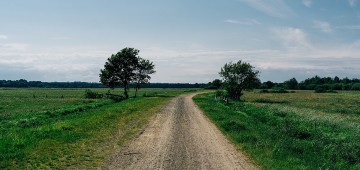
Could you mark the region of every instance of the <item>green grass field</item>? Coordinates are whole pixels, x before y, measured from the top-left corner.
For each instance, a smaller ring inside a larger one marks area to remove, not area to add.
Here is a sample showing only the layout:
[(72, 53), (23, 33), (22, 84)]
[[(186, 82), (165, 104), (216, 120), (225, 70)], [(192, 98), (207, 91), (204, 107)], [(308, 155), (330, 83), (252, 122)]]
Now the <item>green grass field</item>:
[(294, 93), (261, 93), (256, 91), (252, 92), (246, 92), (242, 98), (244, 102), (231, 102), (226, 105), (219, 101), (215, 100), (214, 93), (197, 95), (194, 100), (220, 129), (235, 143), (237, 147), (246, 153), (258, 164), (265, 169), (360, 169), (360, 92), (344, 91), (337, 93), (313, 93), (313, 91), (297, 91)]
[[(158, 109), (173, 96), (192, 91), (188, 89), (141, 89), (137, 98), (131, 98), (117, 103), (107, 99), (84, 99), (85, 89), (18, 89), (4, 88), (0, 90), (0, 169), (49, 169), (57, 168), (62, 169), (67, 168), (80, 169), (86, 169), (101, 166), (108, 157), (127, 140), (131, 139), (141, 128)], [(109, 89), (90, 89), (99, 93), (106, 93)], [(121, 94), (121, 90), (117, 89), (111, 93)], [(130, 96), (132, 96), (134, 91), (132, 90)]]

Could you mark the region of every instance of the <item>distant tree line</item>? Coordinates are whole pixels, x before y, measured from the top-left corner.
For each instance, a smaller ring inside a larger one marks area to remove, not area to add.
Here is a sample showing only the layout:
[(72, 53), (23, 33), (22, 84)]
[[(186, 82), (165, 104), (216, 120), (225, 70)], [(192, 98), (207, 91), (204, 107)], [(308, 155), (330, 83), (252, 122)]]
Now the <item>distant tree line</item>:
[(292, 90), (320, 90), (318, 89), (325, 90), (360, 90), (360, 79), (354, 78), (355, 79), (350, 79), (346, 77), (342, 79), (336, 76), (334, 78), (330, 77), (324, 77), (314, 76), (314, 77), (306, 79), (306, 80), (299, 82), (294, 78), (291, 79), (283, 82), (284, 83), (274, 83), (270, 81), (263, 82), (259, 87), (261, 89), (265, 89), (280, 88)]
[[(261, 83), (260, 81), (255, 81), (253, 84), (253, 88), (262, 89), (275, 89), (298, 90), (320, 90), (318, 89), (327, 90), (360, 90), (360, 79), (354, 78), (355, 79), (350, 79), (346, 77), (342, 79), (336, 76), (334, 78), (330, 77), (324, 77), (314, 76), (314, 77), (306, 79), (306, 80), (299, 82), (295, 79), (297, 78), (292, 78), (288, 80), (281, 83), (278, 83), (270, 81), (266, 81)], [(216, 79), (214, 81), (207, 83), (206, 88), (209, 89), (218, 89), (223, 86), (222, 85), (222, 80)]]
[(19, 79), (21, 80), (0, 80), (0, 87), (6, 87), (25, 88), (104, 88), (105, 86), (99, 83), (93, 82), (95, 83), (87, 82), (50, 82), (32, 81), (28, 81), (24, 79)]
[[(103, 84), (94, 82), (52, 82), (32, 81), (28, 81), (24, 79), (19, 79), (21, 80), (0, 80), (0, 87), (22, 88), (107, 88)], [(197, 83), (193, 84), (189, 83), (151, 83), (147, 84), (140, 84), (141, 88), (201, 88), (206, 87), (206, 84), (202, 83)], [(135, 88), (137, 84), (130, 84), (130, 88)]]

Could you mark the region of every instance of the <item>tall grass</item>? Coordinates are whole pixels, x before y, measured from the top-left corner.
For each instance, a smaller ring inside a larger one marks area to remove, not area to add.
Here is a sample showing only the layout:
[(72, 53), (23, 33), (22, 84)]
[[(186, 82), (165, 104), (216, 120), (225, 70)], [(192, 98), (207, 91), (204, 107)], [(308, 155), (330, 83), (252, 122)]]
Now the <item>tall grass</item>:
[[(269, 102), (270, 98), (266, 100), (265, 104), (261, 103), (243, 102), (231, 102), (227, 106), (215, 100), (213, 94), (203, 94), (195, 97), (194, 99), (197, 103), (217, 126), (242, 150), (246, 152), (257, 163), (265, 169), (360, 169), (360, 123), (359, 119), (353, 119), (354, 115), (350, 117), (342, 116), (333, 113), (329, 114), (325, 110), (304, 108), (298, 107), (294, 104), (274, 102)], [(285, 101), (286, 97), (278, 96), (277, 100)], [(285, 95), (297, 95), (302, 92)], [(290, 102), (296, 102), (295, 96)], [(245, 98), (249, 99), (249, 95)]]
[[(160, 107), (173, 96), (184, 93), (184, 89), (146, 89), (142, 92), (162, 94), (160, 98), (156, 96), (144, 98), (144, 97), (133, 98), (119, 102), (103, 99), (85, 99), (84, 96), (85, 89), (6, 89), (0, 91), (0, 117), (0, 169), (80, 169), (87, 169), (101, 166), (104, 161), (115, 149), (120, 147), (127, 140), (131, 139)], [(99, 93), (106, 93), (108, 89), (91, 89)]]

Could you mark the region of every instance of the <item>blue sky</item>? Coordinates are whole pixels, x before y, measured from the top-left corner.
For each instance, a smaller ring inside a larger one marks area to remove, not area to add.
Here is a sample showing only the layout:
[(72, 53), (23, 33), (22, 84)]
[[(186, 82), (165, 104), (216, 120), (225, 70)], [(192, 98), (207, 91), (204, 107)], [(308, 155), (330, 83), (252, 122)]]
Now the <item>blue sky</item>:
[(152, 82), (207, 82), (219, 77), (220, 68), (227, 62), (241, 60), (251, 63), (261, 72), (260, 77), (263, 82), (269, 80), (279, 82), (295, 77), (300, 80), (317, 75), (321, 76), (360, 77), (360, 0), (195, 0), (105, 0), (0, 0), (0, 79), (20, 79), (48, 81), (80, 81), (99, 82), (98, 74), (108, 57), (125, 47), (139, 48), (141, 57), (152, 60), (156, 66), (157, 73), (152, 76)]

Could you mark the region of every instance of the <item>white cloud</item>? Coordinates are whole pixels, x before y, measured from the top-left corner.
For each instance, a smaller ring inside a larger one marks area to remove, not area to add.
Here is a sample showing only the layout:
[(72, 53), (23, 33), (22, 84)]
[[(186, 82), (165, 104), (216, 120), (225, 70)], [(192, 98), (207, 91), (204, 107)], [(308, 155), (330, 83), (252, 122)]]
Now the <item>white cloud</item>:
[(311, 7), (312, 3), (312, 0), (303, 0), (302, 2), (305, 6), (310, 7)]
[(314, 27), (325, 33), (329, 33), (333, 31), (333, 29), (332, 29), (330, 24), (328, 22), (322, 21), (314, 21)]
[(4, 51), (25, 51), (29, 45), (28, 44), (18, 43), (8, 43), (4, 44), (0, 44), (0, 49)]
[(261, 23), (255, 19), (250, 19), (238, 20), (228, 19), (223, 21), (226, 23), (236, 24), (247, 25), (260, 25)]
[[(152, 76), (152, 82), (208, 82), (218, 77), (218, 73), (221, 67), (226, 63), (232, 61), (242, 60), (250, 63), (260, 70), (262, 80), (283, 81), (296, 76), (298, 80), (316, 75), (327, 75), (331, 72), (339, 76), (350, 76), (360, 72), (360, 59), (357, 57), (360, 52), (360, 40), (350, 44), (319, 49), (315, 48), (303, 50), (271, 50), (267, 49), (251, 50), (211, 50), (207, 49), (203, 50), (175, 50), (158, 47), (146, 48), (141, 49), (140, 55), (154, 62), (157, 73)], [(29, 80), (55, 81), (85, 81), (98, 82), (98, 76), (99, 72), (106, 60), (115, 51), (107, 50), (73, 49), (50, 49), (46, 50), (15, 52), (5, 52), (0, 49), (0, 69), (5, 76), (3, 79), (7, 79), (6, 74), (10, 72), (15, 79), (23, 78), (22, 75), (27, 75)], [(301, 29), (293, 28), (280, 28), (277, 32), (284, 34), (282, 38), (288, 43), (301, 44), (307, 44), (306, 35)], [(312, 74), (303, 76), (306, 71)], [(8, 70), (1, 70), (5, 65)], [(18, 70), (10, 70), (15, 67)]]
[(307, 39), (307, 34), (302, 30), (298, 28), (286, 27), (284, 28), (274, 28), (273, 31), (278, 38), (280, 38), (283, 42), (284, 46), (288, 48), (289, 49), (297, 49), (312, 48)]
[(357, 0), (348, 0), (348, 2), (351, 8), (352, 6), (352, 8), (356, 7), (357, 3)]
[(9, 38), (5, 35), (1, 35), (0, 33), (0, 40), (5, 40)]
[(238, 24), (239, 22), (239, 21), (231, 19), (226, 19), (228, 20), (224, 20), (224, 22), (234, 24)]
[(249, 6), (261, 12), (273, 17), (284, 18), (286, 18), (292, 15), (293, 15), (293, 11), (281, 0), (240, 0), (245, 3)]
[[(273, 30), (276, 34), (289, 48), (299, 47), (299, 50), (275, 50), (269, 49), (247, 50), (215, 50), (202, 48), (202, 50), (178, 49), (172, 49), (161, 47), (141, 48), (140, 56), (147, 58), (154, 62), (157, 73), (152, 76), (152, 82), (208, 82), (219, 77), (218, 73), (221, 67), (226, 63), (232, 61), (242, 60), (250, 63), (261, 71), (261, 79), (264, 81), (269, 80), (281, 82), (290, 78), (295, 77), (299, 80), (316, 75), (328, 76), (328, 74), (349, 77), (360, 72), (360, 60), (358, 56), (360, 53), (360, 40), (346, 45), (336, 45), (319, 48), (307, 48), (312, 45), (307, 41), (307, 35), (302, 29), (288, 27), (290, 28), (278, 28)], [(23, 51), (13, 50), (0, 50), (0, 76), (4, 79), (16, 79), (25, 78), (29, 80), (54, 81), (82, 81), (99, 82), (99, 71), (103, 66), (106, 60), (111, 54), (116, 52), (116, 50), (98, 50), (90, 48), (76, 48), (38, 49), (34, 46)]]

